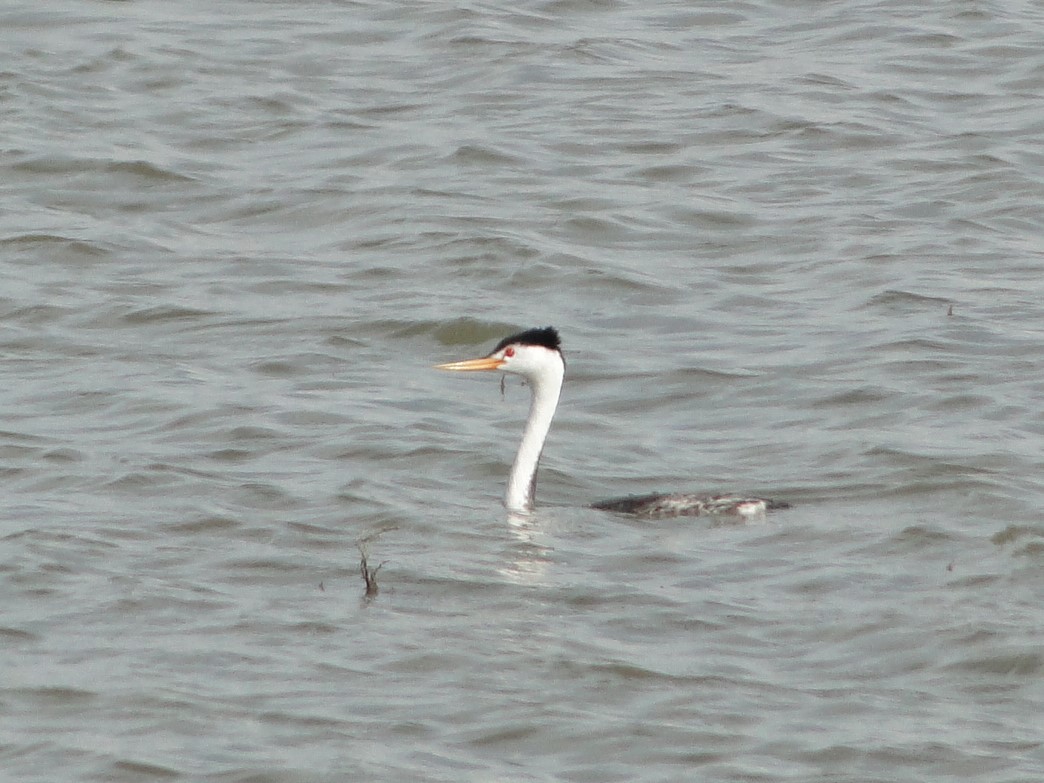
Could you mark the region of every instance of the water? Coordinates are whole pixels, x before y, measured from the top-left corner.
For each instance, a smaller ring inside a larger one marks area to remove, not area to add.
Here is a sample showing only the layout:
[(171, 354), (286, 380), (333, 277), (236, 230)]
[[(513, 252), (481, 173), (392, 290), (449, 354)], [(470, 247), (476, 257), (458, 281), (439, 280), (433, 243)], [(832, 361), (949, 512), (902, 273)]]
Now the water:
[[(1034, 783), (1044, 777), (1042, 437), (1044, 274), (1044, 14), (1032, 3), (621, 3), (88, 3), (8, 4), (0, 14), (4, 151), (0, 164), (0, 473), (1, 477), (0, 763), (11, 780), (400, 781), (974, 781)], [(430, 365), (480, 354), (513, 329), (550, 323), (563, 331), (568, 382), (541, 468), (538, 513), (512, 520), (498, 503), (529, 397), (516, 382), (436, 373)], [(583, 508), (591, 499), (652, 490), (734, 490), (779, 496), (795, 508), (746, 525), (696, 520), (640, 522)], [(358, 544), (378, 571), (379, 594), (364, 598)]]

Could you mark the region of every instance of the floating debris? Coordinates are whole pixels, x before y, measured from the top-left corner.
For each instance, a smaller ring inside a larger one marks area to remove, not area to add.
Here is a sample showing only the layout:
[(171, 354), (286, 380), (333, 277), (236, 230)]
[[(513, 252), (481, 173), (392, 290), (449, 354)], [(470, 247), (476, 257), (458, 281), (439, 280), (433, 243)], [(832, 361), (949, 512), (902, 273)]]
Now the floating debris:
[(366, 544), (369, 539), (357, 542), (357, 547), (360, 553), (361, 558), (360, 563), (360, 572), (365, 584), (365, 591), (364, 596), (369, 599), (375, 597), (379, 591), (377, 580), (377, 574), (381, 568), (388, 561), (383, 561), (375, 567), (370, 567), (368, 563), (368, 553), (366, 548)]
[(377, 574), (387, 561), (383, 561), (375, 567), (371, 568), (368, 563), (369, 552), (367, 547), (370, 542), (375, 540), (388, 531), (398, 529), (398, 525), (387, 525), (357, 540), (356, 545), (361, 557), (360, 564), (360, 572), (365, 584), (364, 598), (371, 599), (377, 595), (379, 591), (377, 580)]

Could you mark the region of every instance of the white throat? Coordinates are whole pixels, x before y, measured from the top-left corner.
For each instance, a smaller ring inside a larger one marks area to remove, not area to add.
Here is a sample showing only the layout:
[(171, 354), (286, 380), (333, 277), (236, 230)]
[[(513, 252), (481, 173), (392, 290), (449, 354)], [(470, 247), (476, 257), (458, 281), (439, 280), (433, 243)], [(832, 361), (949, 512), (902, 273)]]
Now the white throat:
[(549, 352), (546, 366), (539, 373), (525, 374), (532, 391), (530, 410), (520, 445), (511, 469), (504, 502), (509, 511), (526, 513), (532, 509), (535, 495), (536, 476), (539, 459), (559, 400), (564, 374), (564, 365), (558, 352)]

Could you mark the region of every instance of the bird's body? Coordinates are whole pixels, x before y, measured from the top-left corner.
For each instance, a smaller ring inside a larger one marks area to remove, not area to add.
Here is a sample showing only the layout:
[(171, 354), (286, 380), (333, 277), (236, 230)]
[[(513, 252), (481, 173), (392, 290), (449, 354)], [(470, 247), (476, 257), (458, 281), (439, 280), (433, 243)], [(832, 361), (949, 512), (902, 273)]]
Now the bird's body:
[[(524, 513), (531, 510), (534, 502), (537, 465), (557, 406), (564, 377), (565, 363), (557, 331), (551, 327), (521, 332), (504, 339), (486, 357), (439, 365), (439, 369), (454, 371), (500, 370), (523, 376), (531, 387), (532, 397), (530, 410), (519, 447), (510, 472), (504, 503), (510, 511)], [(770, 509), (787, 507), (786, 503), (762, 498), (727, 495), (704, 495), (680, 493), (633, 496), (592, 503), (592, 508), (650, 518), (720, 514), (747, 516), (759, 515)]]
[(656, 518), (729, 514), (741, 516), (757, 516), (768, 510), (787, 508), (789, 504), (779, 501), (761, 498), (732, 495), (703, 495), (684, 493), (654, 493), (646, 495), (630, 496), (591, 503), (592, 508), (650, 518)]

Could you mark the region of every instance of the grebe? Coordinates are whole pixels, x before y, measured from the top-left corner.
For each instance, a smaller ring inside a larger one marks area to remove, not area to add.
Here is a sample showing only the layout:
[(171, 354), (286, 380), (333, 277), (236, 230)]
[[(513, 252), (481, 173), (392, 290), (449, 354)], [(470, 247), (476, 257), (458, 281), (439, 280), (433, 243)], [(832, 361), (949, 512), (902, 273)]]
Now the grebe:
[[(565, 372), (565, 364), (558, 332), (552, 326), (527, 330), (501, 340), (489, 354), (483, 357), (437, 365), (436, 369), (451, 371), (484, 371), (497, 370), (523, 376), (532, 390), (530, 411), (519, 447), (510, 472), (504, 502), (509, 512), (528, 513), (534, 505), (537, 466), (558, 403)], [(770, 509), (787, 508), (789, 503), (748, 496), (671, 493), (624, 497), (593, 503), (591, 508), (649, 518), (722, 514), (757, 516)]]

